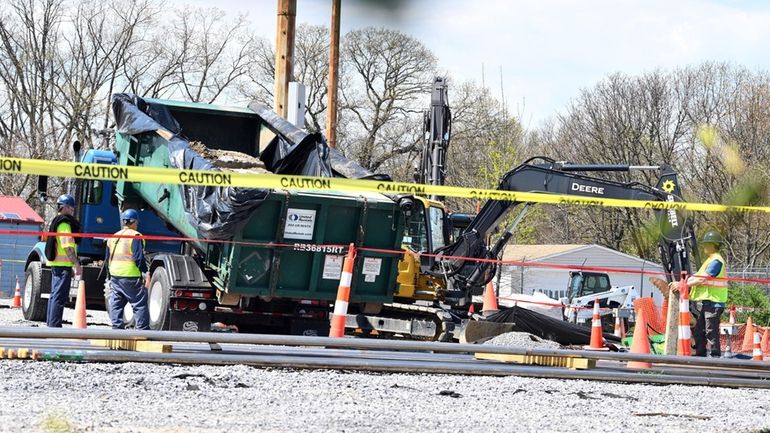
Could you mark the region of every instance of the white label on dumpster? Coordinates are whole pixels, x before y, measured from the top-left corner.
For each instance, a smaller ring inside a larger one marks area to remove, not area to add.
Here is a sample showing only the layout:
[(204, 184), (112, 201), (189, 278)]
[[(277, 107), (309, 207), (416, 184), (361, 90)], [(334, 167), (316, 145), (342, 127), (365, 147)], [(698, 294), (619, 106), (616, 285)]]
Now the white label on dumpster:
[(313, 236), (316, 211), (313, 210), (288, 208), (284, 232), (284, 238), (307, 240), (312, 240)]
[(324, 260), (324, 264), (322, 274), (322, 279), (339, 280), (341, 276), (342, 266), (343, 266), (344, 256), (332, 255), (326, 255)]
[(376, 276), (380, 274), (382, 259), (380, 258), (364, 258), (362, 272), (365, 276), (364, 281), (367, 282), (371, 282), (375, 281)]

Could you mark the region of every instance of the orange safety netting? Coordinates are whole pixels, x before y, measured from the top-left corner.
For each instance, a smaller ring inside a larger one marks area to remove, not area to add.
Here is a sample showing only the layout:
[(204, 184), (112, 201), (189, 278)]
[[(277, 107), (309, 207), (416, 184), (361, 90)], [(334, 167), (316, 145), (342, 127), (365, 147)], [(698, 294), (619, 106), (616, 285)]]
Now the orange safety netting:
[[(660, 309), (651, 297), (637, 298), (634, 302), (635, 313), (638, 318), (640, 311), (643, 311), (646, 318), (648, 318), (648, 332), (652, 335), (665, 333), (667, 304), (668, 305), (667, 299), (664, 299), (662, 307)], [(744, 347), (744, 342), (746, 331), (746, 324), (737, 324), (738, 328), (738, 333), (732, 336), (720, 333), (720, 341), (722, 352), (726, 350), (729, 339), (733, 353), (751, 353), (753, 349), (753, 340), (748, 346)], [(756, 330), (762, 334), (770, 327), (761, 327), (755, 325)], [(767, 355), (770, 351), (765, 351)]]
[(634, 308), (636, 317), (639, 316), (640, 311), (643, 311), (645, 319), (647, 317), (648, 327), (648, 332), (652, 335), (664, 333), (665, 329), (665, 321), (664, 321), (660, 311), (651, 297), (644, 297), (634, 300)]
[[(751, 353), (753, 349), (753, 336), (752, 338), (752, 342), (748, 347), (744, 347), (744, 341), (747, 327), (746, 324), (735, 324), (738, 328), (737, 334), (731, 336), (723, 334), (720, 335), (720, 340), (722, 351), (726, 350), (728, 339), (731, 341), (732, 352), (735, 353), (741, 352), (746, 353)], [(754, 325), (754, 328), (763, 335), (768, 328)], [(722, 325), (728, 325), (723, 323)]]

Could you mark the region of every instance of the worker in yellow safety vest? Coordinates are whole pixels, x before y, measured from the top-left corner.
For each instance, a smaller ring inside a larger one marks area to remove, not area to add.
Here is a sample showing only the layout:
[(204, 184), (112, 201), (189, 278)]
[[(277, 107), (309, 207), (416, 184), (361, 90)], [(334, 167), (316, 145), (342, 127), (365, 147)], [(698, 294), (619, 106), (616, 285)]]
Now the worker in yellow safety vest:
[[(114, 329), (123, 329), (126, 325), (123, 320), (123, 314), (126, 304), (130, 303), (133, 309), (136, 329), (150, 329), (150, 320), (148, 306), (148, 294), (145, 285), (145, 275), (147, 271), (144, 255), (144, 241), (139, 239), (128, 237), (118, 237), (109, 239), (105, 259), (106, 264), (110, 277), (110, 286), (112, 290), (109, 301), (109, 315)], [(127, 209), (120, 215), (124, 227), (114, 235), (133, 236), (142, 236), (137, 230), (139, 221), (137, 211), (133, 209)]]
[[(702, 265), (696, 274), (688, 278), (686, 283), (689, 288), (690, 311), (694, 321), (692, 328), (693, 346), (696, 356), (707, 357), (707, 346), (710, 346), (710, 357), (721, 357), (721, 352), (719, 330), (720, 318), (725, 308), (728, 292), (728, 282), (724, 279), (727, 273), (725, 260), (719, 253), (723, 241), (721, 235), (715, 231), (707, 231), (701, 242), (704, 252), (707, 256)], [(678, 283), (674, 282), (671, 286), (676, 291)]]
[(73, 273), (75, 277), (80, 277), (82, 273), (82, 268), (77, 255), (77, 240), (71, 235), (79, 232), (80, 223), (75, 216), (75, 200), (70, 194), (63, 194), (57, 200), (57, 215), (53, 220), (49, 228), (49, 232), (56, 232), (55, 236), (49, 237), (46, 242), (46, 253), (47, 263), (51, 269), (51, 289), (48, 301), (46, 321), (48, 327), (62, 327), (63, 311), (69, 297)]

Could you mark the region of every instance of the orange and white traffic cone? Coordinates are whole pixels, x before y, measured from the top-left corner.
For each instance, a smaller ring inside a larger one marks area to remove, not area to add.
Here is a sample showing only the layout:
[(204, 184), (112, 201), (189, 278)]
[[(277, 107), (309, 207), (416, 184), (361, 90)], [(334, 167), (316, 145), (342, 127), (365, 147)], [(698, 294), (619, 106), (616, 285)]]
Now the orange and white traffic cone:
[(678, 340), (677, 355), (682, 356), (691, 356), (691, 340), (690, 317), (688, 292), (688, 288), (686, 284), (686, 275), (683, 274), (680, 283), (679, 315)]
[(345, 331), (345, 326), (352, 281), (355, 258), (356, 253), (354, 245), (351, 242), (348, 253), (344, 260), (336, 299), (334, 304), (334, 308), (331, 319), (331, 325), (329, 337), (340, 338), (344, 337)]
[[(644, 354), (650, 354), (651, 352), (649, 337), (647, 329), (647, 321), (642, 310), (641, 312), (640, 310), (634, 330), (632, 343), (630, 351), (631, 353)], [(651, 362), (634, 361), (630, 361), (626, 363), (628, 368), (637, 368), (648, 369), (652, 367)]]
[(752, 360), (757, 361), (763, 361), (763, 355), (761, 347), (761, 337), (760, 332), (754, 330), (753, 335), (753, 343)]
[(623, 328), (623, 324), (621, 319), (620, 318), (618, 308), (617, 310), (616, 308), (615, 313), (614, 335), (622, 339), (623, 338), (625, 337), (625, 331)]
[(770, 327), (767, 327), (764, 332), (762, 336), (760, 347), (762, 351), (763, 354), (768, 354), (769, 351), (770, 353)]
[(471, 316), (474, 314), (475, 314), (475, 308), (473, 303), (471, 303), (468, 310), (468, 315)]
[(22, 307), (22, 303), (21, 294), (18, 276), (16, 276), (16, 280), (15, 291), (13, 299), (12, 308), (20, 308)]
[(736, 309), (735, 305), (731, 305), (730, 307), (729, 314), (729, 323), (732, 327), (733, 326), (736, 324)]
[(743, 343), (740, 352), (752, 352), (753, 348), (753, 332), (754, 328), (753, 321), (750, 315), (747, 319), (745, 327)]
[(482, 315), (487, 316), (499, 311), (499, 309), (494, 287), (491, 281), (487, 285), (484, 294), (482, 310)]
[(601, 320), (599, 304), (599, 300), (597, 298), (594, 302), (592, 318), (592, 325), (591, 332), (590, 345), (583, 348), (590, 350), (609, 350), (604, 347), (603, 340)]
[(78, 282), (78, 288), (76, 300), (75, 311), (73, 322), (73, 328), (87, 328), (86, 317), (86, 297), (85, 282), (81, 277)]

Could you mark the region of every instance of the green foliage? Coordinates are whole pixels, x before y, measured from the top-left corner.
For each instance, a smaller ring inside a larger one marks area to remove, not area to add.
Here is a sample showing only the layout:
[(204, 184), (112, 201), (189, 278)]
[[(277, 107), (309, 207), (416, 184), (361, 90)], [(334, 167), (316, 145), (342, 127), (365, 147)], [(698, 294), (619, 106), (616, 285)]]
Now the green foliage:
[[(755, 324), (762, 326), (770, 325), (770, 298), (763, 287), (755, 284), (751, 284), (739, 283), (735, 284), (731, 283), (728, 292), (728, 301), (727, 305), (733, 305), (747, 307), (753, 307), (759, 309), (751, 312), (738, 312), (736, 319), (739, 322), (744, 322), (750, 315)], [(726, 310), (725, 314), (729, 314)]]

